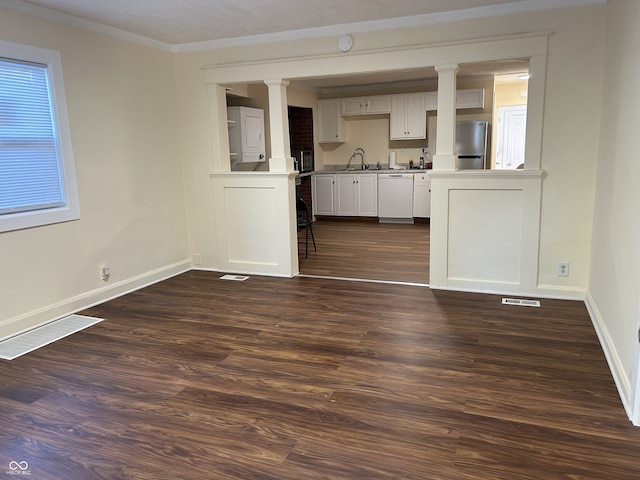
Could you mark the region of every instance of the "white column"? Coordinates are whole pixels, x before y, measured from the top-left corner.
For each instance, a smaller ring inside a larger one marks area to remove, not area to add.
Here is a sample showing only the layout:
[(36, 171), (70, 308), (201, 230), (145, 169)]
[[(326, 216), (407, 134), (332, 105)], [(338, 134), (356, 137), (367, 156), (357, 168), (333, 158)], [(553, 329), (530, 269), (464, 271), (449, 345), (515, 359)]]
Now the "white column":
[(268, 86), (269, 104), (270, 137), (271, 141), (271, 157), (269, 160), (269, 170), (273, 172), (286, 172), (293, 171), (293, 160), (291, 157), (289, 134), (287, 99), (286, 88), (290, 82), (280, 79), (264, 80), (264, 83)]
[(211, 142), (212, 148), (212, 156), (211, 169), (215, 172), (230, 171), (229, 142), (228, 133), (226, 101), (226, 90), (224, 86), (216, 84), (207, 85), (209, 106)]
[(530, 77), (528, 83), (527, 108), (526, 136), (525, 155), (525, 164), (524, 168), (527, 170), (541, 170), (542, 142), (542, 132), (545, 96), (546, 72), (547, 55), (544, 56), (534, 56), (529, 59), (529, 71)]
[(457, 64), (444, 65), (436, 66), (435, 69), (438, 73), (438, 97), (437, 120), (436, 151), (433, 157), (433, 170), (451, 171), (456, 169), (456, 154), (455, 150), (456, 136), (456, 76), (459, 69)]

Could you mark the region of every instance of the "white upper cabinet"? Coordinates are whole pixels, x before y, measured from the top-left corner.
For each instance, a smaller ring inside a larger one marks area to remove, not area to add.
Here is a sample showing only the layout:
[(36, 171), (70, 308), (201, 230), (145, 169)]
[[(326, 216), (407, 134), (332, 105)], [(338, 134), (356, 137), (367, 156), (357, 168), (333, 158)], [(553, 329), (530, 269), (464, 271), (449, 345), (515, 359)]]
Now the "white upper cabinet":
[(484, 89), (482, 88), (477, 89), (457, 90), (456, 95), (456, 103), (457, 109), (478, 108), (484, 108)]
[(341, 114), (346, 116), (351, 115), (359, 115), (364, 114), (365, 108), (365, 97), (354, 97), (350, 98), (345, 98), (341, 99)]
[(424, 93), (412, 93), (410, 94), (391, 95), (390, 140), (417, 139), (426, 139), (426, 118), (425, 97)]
[(391, 95), (379, 95), (377, 96), (371, 96), (365, 98), (365, 114), (379, 114), (390, 113), (391, 107)]
[(381, 114), (390, 113), (391, 96), (387, 95), (378, 95), (374, 96), (360, 97), (341, 98), (341, 114), (344, 116), (354, 115)]
[[(456, 91), (456, 109), (484, 108), (485, 91), (483, 87), (476, 89), (465, 89)], [(425, 94), (426, 98), (426, 111), (436, 111), (438, 102), (437, 99), (437, 92), (428, 92)]]
[(319, 143), (340, 143), (344, 142), (344, 120), (341, 115), (341, 99), (318, 100), (318, 124), (319, 122), (318, 139)]
[(435, 111), (437, 110), (437, 106), (438, 100), (437, 102), (438, 92), (436, 91), (434, 92), (426, 92), (425, 95), (425, 106), (427, 111)]

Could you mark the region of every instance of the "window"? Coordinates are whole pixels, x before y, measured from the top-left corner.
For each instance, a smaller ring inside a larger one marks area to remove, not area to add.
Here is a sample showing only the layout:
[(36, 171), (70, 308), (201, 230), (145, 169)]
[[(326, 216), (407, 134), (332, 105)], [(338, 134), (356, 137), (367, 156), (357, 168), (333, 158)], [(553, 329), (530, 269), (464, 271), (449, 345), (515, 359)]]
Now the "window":
[(0, 232), (78, 219), (80, 215), (63, 83), (60, 54), (53, 51), (4, 42), (0, 42)]

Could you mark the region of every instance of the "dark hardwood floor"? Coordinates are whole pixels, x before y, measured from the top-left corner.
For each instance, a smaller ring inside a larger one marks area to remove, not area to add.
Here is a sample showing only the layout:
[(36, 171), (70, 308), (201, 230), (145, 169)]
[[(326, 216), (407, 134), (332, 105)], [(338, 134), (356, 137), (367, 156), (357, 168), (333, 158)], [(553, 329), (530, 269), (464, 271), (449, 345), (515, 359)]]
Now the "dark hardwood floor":
[(319, 479), (419, 479), (466, 480), (563, 479), (620, 480), (640, 478), (640, 431), (628, 422), (585, 308), (580, 302), (542, 300), (542, 308), (503, 306), (497, 296), (436, 291), (424, 287), (298, 277), (284, 278), (251, 277), (244, 282), (219, 280), (219, 273), (193, 271), (81, 312), (106, 321), (12, 361), (0, 361), (0, 476), (12, 462), (27, 462), (32, 479), (261, 479), (284, 480)]
[(310, 238), (308, 258), (305, 258), (305, 231), (299, 232), (299, 271), (303, 274), (336, 277), (429, 284), (429, 259), (430, 225), (426, 220), (412, 225), (402, 224), (380, 224), (376, 219), (360, 218), (355, 220), (325, 217), (314, 222), (312, 226), (318, 250), (314, 251)]

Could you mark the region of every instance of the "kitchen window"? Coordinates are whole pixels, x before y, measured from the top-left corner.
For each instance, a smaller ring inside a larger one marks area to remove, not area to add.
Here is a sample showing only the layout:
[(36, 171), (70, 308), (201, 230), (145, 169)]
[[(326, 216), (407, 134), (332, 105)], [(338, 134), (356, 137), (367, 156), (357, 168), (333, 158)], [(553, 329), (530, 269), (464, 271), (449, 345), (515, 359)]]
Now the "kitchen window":
[(80, 219), (80, 214), (63, 82), (60, 53), (54, 51), (0, 41), (0, 232), (8, 231)]

